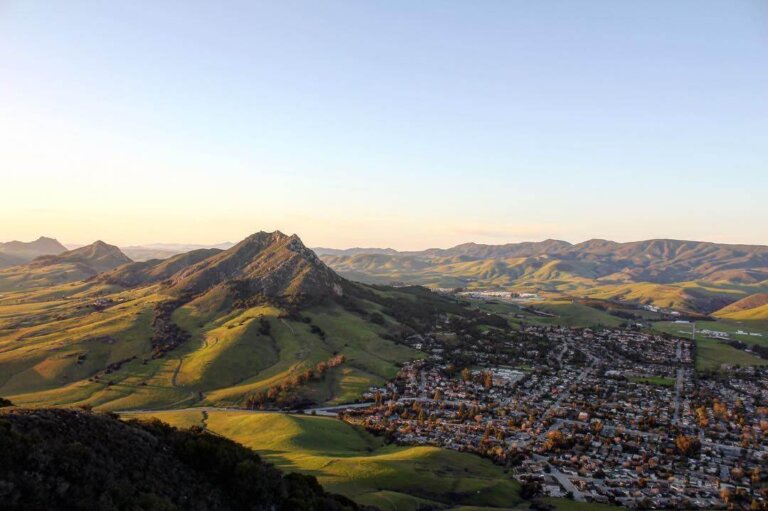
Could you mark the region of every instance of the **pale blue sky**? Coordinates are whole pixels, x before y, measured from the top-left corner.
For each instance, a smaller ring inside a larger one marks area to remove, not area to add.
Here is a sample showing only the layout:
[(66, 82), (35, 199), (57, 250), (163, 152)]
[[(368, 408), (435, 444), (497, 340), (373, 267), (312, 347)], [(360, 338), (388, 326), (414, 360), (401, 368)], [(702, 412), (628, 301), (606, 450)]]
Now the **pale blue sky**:
[(624, 241), (660, 237), (768, 244), (768, 2), (763, 0), (509, 1), (290, 1), (260, 2), (0, 0), (0, 240), (51, 235), (70, 243), (100, 238), (120, 244), (148, 242), (215, 242), (238, 239), (261, 228), (297, 232), (309, 245), (423, 248), (469, 241), (496, 243), (554, 237), (576, 242), (596, 236)]

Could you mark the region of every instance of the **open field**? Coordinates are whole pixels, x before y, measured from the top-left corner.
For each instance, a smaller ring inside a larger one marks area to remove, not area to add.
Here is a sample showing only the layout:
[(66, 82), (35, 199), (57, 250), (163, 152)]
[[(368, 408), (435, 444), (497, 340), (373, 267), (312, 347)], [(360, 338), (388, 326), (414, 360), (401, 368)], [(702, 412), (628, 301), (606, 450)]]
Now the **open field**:
[[(540, 325), (559, 325), (579, 327), (592, 327), (597, 326), (614, 327), (620, 325), (624, 320), (601, 310), (570, 300), (558, 300), (540, 301), (520, 304), (501, 301), (494, 301), (490, 303), (480, 300), (470, 300), (471, 304), (479, 309), (497, 314), (507, 318), (513, 327), (525, 323)], [(554, 315), (551, 317), (538, 315), (522, 308), (529, 307)]]
[[(728, 345), (723, 341), (707, 338), (699, 332), (705, 329), (728, 332), (732, 339), (743, 342), (748, 345), (756, 344), (764, 346), (768, 344), (768, 332), (764, 322), (720, 320), (718, 321), (706, 321), (696, 322), (696, 342), (697, 346), (696, 365), (697, 370), (706, 370), (719, 369), (722, 364), (735, 365), (768, 365), (768, 360)], [(669, 322), (657, 322), (652, 325), (654, 329), (677, 337), (692, 338), (692, 324)], [(762, 333), (763, 337), (735, 334), (740, 331)]]
[(719, 369), (722, 364), (747, 366), (750, 365), (768, 365), (768, 360), (760, 358), (756, 356), (737, 349), (730, 346), (721, 341), (710, 339), (696, 339), (697, 348), (696, 365), (697, 370), (704, 370)]
[(266, 459), (282, 469), (315, 475), (327, 490), (346, 495), (363, 504), (375, 505), (386, 511), (415, 510), (420, 503), (438, 506), (477, 506), (490, 509), (515, 508), (521, 501), (518, 494), (518, 484), (497, 465), (473, 455), (432, 447), (386, 445), (382, 439), (336, 419), (274, 413), (226, 411), (208, 411), (206, 421), (201, 411), (168, 411), (138, 415), (125, 414), (125, 418), (138, 417), (143, 419), (154, 417), (180, 427), (203, 425), (213, 432), (225, 436), (257, 451)]
[(631, 382), (653, 385), (664, 387), (673, 387), (675, 384), (675, 379), (666, 377), (654, 376), (634, 376), (628, 378)]

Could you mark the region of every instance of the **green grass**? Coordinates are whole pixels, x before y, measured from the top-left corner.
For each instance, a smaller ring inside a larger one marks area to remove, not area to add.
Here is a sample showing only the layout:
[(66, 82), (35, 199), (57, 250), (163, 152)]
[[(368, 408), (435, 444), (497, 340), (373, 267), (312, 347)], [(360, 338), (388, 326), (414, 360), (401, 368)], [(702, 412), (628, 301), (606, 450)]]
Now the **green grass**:
[[(697, 370), (719, 370), (722, 364), (747, 366), (754, 365), (768, 365), (768, 361), (757, 356), (738, 349), (718, 340), (706, 338), (701, 334), (697, 333), (696, 338), (697, 351), (695, 363)], [(762, 322), (754, 322), (722, 320), (718, 321), (704, 321), (696, 322), (696, 329), (699, 333), (702, 329), (729, 332), (732, 339), (742, 341), (749, 345), (754, 344), (766, 345), (768, 341), (768, 332)], [(668, 322), (655, 322), (652, 329), (678, 337), (691, 339), (692, 324)], [(734, 334), (739, 330), (761, 332), (764, 337), (758, 337)]]
[(674, 378), (655, 376), (634, 376), (628, 378), (631, 382), (659, 386), (664, 387), (673, 387), (676, 381)]
[[(716, 331), (728, 332), (731, 338), (749, 345), (753, 344), (768, 345), (768, 322), (764, 321), (750, 321), (746, 320), (740, 321), (723, 319), (716, 321), (696, 321), (696, 328), (697, 332), (706, 329)], [(654, 329), (680, 337), (691, 338), (692, 324), (668, 322), (655, 322), (653, 325)], [(744, 334), (737, 334), (738, 331), (762, 333), (761, 337)], [(696, 337), (701, 337), (698, 333)]]
[[(385, 511), (415, 510), (420, 503), (443, 507), (463, 505), (497, 509), (514, 507), (519, 504), (518, 485), (501, 467), (474, 455), (432, 447), (386, 445), (382, 439), (336, 419), (273, 413), (261, 413), (210, 411), (206, 426), (212, 431), (252, 448), (281, 469), (315, 475), (327, 490), (346, 495), (363, 504), (374, 505)], [(202, 413), (197, 411), (175, 411), (152, 414), (162, 420), (183, 427), (201, 423)]]
[[(284, 311), (270, 306), (233, 310), (226, 296), (214, 290), (174, 311), (173, 320), (192, 335), (190, 339), (161, 358), (152, 358), (151, 340), (155, 303), (166, 299), (157, 286), (108, 294), (113, 289), (100, 286), (89, 287), (76, 283), (51, 288), (1, 294), (0, 299), (0, 395), (12, 396), (18, 404), (33, 406), (87, 404), (105, 409), (155, 408), (164, 409), (197, 404), (240, 405), (250, 393), (267, 388), (340, 353), (346, 356), (345, 363), (299, 389), (300, 395), (319, 403), (340, 403), (353, 401), (370, 386), (380, 384), (397, 373), (397, 364), (420, 357), (421, 353), (384, 339), (385, 329), (333, 304), (301, 311), (326, 333), (324, 339), (312, 332), (308, 323), (280, 317)], [(107, 296), (116, 303), (99, 313), (89, 306), (96, 299)], [(109, 375), (103, 373), (108, 364), (136, 357)], [(260, 333), (260, 317), (271, 324), (270, 334)], [(101, 381), (91, 380), (97, 374)]]
[(768, 365), (768, 360), (763, 359), (732, 347), (720, 341), (712, 339), (696, 339), (697, 348), (696, 367), (699, 370), (705, 370), (720, 369), (723, 364), (747, 366)]
[(553, 314), (557, 317), (544, 317), (529, 314), (530, 318), (525, 320), (529, 323), (559, 325), (574, 327), (590, 327), (595, 326), (616, 327), (623, 323), (623, 319), (611, 315), (606, 312), (572, 301), (562, 301), (557, 301), (537, 302), (530, 305), (536, 309)]
[[(578, 327), (588, 327), (597, 326), (616, 327), (622, 324), (624, 320), (601, 310), (570, 300), (553, 300), (519, 304), (497, 301), (490, 303), (480, 300), (469, 300), (473, 306), (485, 311), (497, 314), (508, 319), (513, 328), (523, 323), (542, 325), (560, 325)], [(521, 309), (528, 306), (555, 315), (555, 317), (540, 316)]]

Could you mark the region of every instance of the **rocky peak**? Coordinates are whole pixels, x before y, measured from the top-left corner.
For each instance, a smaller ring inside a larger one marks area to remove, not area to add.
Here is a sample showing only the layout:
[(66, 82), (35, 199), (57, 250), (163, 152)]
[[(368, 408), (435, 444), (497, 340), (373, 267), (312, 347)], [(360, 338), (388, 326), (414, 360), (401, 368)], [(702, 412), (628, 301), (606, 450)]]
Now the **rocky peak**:
[(342, 294), (346, 282), (323, 263), (314, 252), (306, 247), (297, 235), (289, 236), (279, 231), (271, 232), (259, 232), (249, 236), (231, 248), (181, 271), (171, 278), (171, 287), (179, 292), (195, 294), (205, 292), (216, 287), (223, 287), (241, 299), (260, 296), (291, 302), (299, 302), (319, 300), (328, 296), (338, 296)]

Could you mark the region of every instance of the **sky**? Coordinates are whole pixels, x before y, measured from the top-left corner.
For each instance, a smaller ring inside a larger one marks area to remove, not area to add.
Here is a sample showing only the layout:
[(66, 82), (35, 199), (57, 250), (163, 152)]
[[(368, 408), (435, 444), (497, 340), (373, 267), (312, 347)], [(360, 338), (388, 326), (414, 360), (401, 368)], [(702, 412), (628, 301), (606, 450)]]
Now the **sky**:
[(72, 244), (102, 239), (120, 245), (160, 242), (209, 243), (236, 241), (260, 229), (298, 233), (308, 246), (422, 248), (451, 246), (462, 242), (501, 243), (554, 238), (577, 242), (596, 237), (625, 241), (655, 238), (691, 239), (732, 243), (768, 244), (768, 3), (764, 0), (427, 1), (152, 1), (0, 0), (0, 240), (30, 240), (44, 234)]

